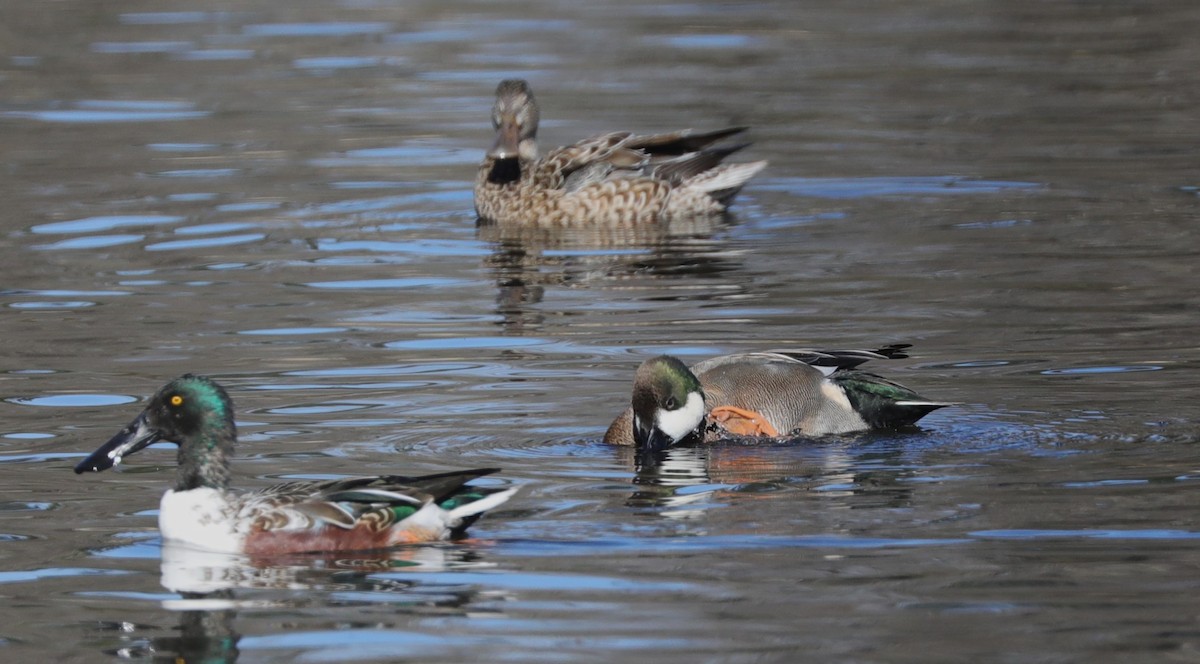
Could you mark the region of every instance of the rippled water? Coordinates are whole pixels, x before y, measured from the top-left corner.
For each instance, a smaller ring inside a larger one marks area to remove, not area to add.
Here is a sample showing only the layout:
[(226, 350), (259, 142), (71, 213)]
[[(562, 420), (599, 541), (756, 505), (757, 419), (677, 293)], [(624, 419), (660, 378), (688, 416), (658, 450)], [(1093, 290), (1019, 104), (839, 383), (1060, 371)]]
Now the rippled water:
[[(0, 130), (3, 134), (0, 426), (0, 657), (6, 661), (200, 660), (291, 661), (1127, 661), (1200, 659), (1194, 581), (1200, 556), (1197, 343), (1197, 9), (1186, 3), (678, 3), (233, 3), (195, 9), (153, 0), (145, 3), (10, 3), (0, 8)], [(106, 475), (73, 476), (71, 466), (115, 432), (161, 383), (185, 371), (210, 373), (229, 387), (240, 413), (236, 483), (499, 465), (519, 496), (474, 526), (474, 540), (346, 560), (305, 557), (270, 562), (196, 557), (163, 546), (154, 523), (159, 496), (173, 476), (173, 454), (159, 445)], [(531, 233), (475, 226), (470, 189), (496, 81), (511, 74), (529, 77), (542, 103), (548, 146), (606, 130), (752, 125), (746, 158), (772, 162), (739, 198), (733, 218), (679, 226), (652, 237)], [(625, 402), (637, 362), (665, 350), (692, 360), (723, 352), (787, 345), (865, 347), (914, 342), (914, 357), (876, 368), (934, 398), (962, 402), (925, 418), (920, 433), (858, 435), (777, 445), (675, 450), (651, 468), (598, 440)]]

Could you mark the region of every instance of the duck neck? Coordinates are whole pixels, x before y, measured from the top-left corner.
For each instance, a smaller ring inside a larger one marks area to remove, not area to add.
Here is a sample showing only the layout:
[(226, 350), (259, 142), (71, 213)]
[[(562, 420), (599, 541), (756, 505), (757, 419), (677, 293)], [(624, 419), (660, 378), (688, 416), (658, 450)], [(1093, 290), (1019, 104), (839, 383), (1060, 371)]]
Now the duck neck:
[(185, 491), (198, 488), (228, 489), (230, 480), (229, 455), (235, 435), (230, 424), (229, 428), (203, 432), (180, 446), (178, 454), (178, 467), (175, 491)]

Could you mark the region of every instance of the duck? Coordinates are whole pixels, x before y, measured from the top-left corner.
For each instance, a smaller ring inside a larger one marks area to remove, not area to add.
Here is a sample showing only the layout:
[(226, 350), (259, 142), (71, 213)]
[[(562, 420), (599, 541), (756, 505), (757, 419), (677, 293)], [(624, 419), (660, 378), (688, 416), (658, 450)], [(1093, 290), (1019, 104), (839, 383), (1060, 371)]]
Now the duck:
[(175, 485), (161, 499), (158, 522), (164, 541), (207, 551), (255, 556), (382, 549), (410, 544), (457, 538), (483, 513), (507, 501), (517, 490), (470, 485), (470, 481), (499, 471), (493, 467), (414, 476), (389, 475), (281, 483), (255, 491), (239, 492), (230, 488), (230, 460), (237, 437), (232, 400), (223, 387), (209, 377), (187, 374), (172, 380), (155, 393), (142, 412), (112, 438), (75, 466), (75, 473), (100, 472), (118, 465), (125, 457), (159, 441), (178, 444)]
[(539, 158), (536, 140), (540, 110), (529, 83), (522, 79), (505, 79), (499, 83), (491, 116), (497, 139), (480, 165), (474, 188), (475, 208), (481, 224), (522, 225), (553, 227), (622, 226), (667, 223), (673, 218), (723, 214), (745, 183), (767, 165), (766, 161), (723, 164), (724, 158), (750, 145), (746, 143), (713, 148), (714, 143), (744, 132), (747, 127), (732, 127), (704, 133), (688, 130), (641, 136), (626, 131), (603, 134), (551, 150)]
[(610, 425), (603, 438), (604, 443), (635, 446), (642, 450), (659, 451), (679, 444), (706, 443), (734, 437), (815, 437), (875, 429), (897, 429), (910, 426), (929, 413), (954, 403), (928, 400), (901, 384), (856, 368), (869, 360), (906, 358), (911, 344), (895, 344), (872, 350), (832, 350), (800, 349), (737, 353), (704, 360), (690, 367), (674, 356), (662, 355), (644, 361), (635, 373), (631, 404)]

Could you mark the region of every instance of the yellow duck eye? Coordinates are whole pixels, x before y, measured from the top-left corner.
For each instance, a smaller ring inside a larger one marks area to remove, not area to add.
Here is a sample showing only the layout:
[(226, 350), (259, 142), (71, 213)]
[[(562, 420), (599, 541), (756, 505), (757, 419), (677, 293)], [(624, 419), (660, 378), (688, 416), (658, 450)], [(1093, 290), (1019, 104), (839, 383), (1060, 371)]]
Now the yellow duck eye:
[(183, 396), (175, 395), (170, 398), (170, 403), (174, 406), (178, 406), (182, 405), (184, 401)]

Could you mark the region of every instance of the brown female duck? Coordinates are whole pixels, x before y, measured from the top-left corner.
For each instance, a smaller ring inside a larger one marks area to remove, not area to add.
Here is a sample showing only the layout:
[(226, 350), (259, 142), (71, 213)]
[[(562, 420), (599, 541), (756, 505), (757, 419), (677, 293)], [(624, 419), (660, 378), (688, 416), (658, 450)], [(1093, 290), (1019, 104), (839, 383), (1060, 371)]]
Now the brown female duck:
[(749, 144), (711, 147), (715, 142), (746, 130), (741, 126), (701, 134), (686, 130), (671, 133), (641, 136), (626, 132), (608, 133), (555, 149), (539, 158), (536, 143), (539, 109), (527, 81), (509, 78), (498, 85), (492, 119), (498, 138), (480, 166), (474, 189), (475, 207), (480, 219), (488, 223), (551, 226), (590, 225), (623, 225), (663, 223), (677, 217), (718, 214), (724, 211), (744, 184), (768, 163), (763, 161), (722, 165), (721, 160)]

